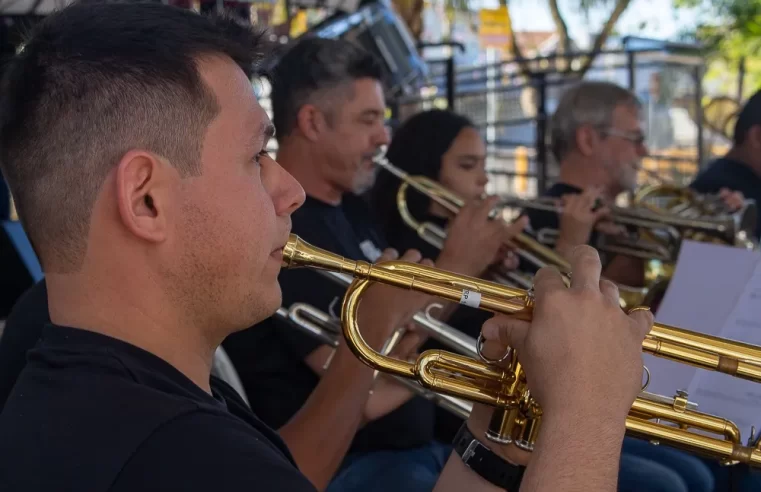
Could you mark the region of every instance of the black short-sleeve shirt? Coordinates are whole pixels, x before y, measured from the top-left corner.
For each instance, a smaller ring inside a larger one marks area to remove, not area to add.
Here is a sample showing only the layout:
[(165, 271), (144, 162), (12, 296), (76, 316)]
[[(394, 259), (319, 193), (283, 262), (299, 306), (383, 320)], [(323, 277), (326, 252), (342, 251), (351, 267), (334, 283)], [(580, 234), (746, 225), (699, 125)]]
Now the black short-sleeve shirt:
[(206, 492), (213, 490), (264, 490), (315, 491), (314, 487), (298, 470), (284, 442), (254, 415), (233, 389), (219, 379), (211, 378), (212, 395), (205, 392), (167, 362), (133, 345), (96, 333), (75, 328), (47, 325), (38, 344), (28, 355), (28, 360), (0, 416), (0, 490), (32, 492), (66, 491), (87, 492), (167, 491)]
[[(228, 337), (222, 345), (235, 365), (255, 413), (272, 428), (280, 428), (300, 409), (319, 382), (319, 378), (303, 360), (320, 345), (320, 341), (275, 318), (270, 318), (261, 324)], [(345, 196), (340, 206), (334, 206), (308, 197), (303, 206), (292, 215), (292, 232), (311, 244), (355, 260), (374, 261), (388, 245), (375, 226), (366, 204), (359, 197)], [(433, 439), (434, 404), (422, 397), (415, 397), (396, 410), (377, 420), (366, 425), (357, 433), (350, 449), (355, 452), (413, 448), (424, 445)], [(296, 302), (307, 303), (321, 310), (338, 315), (345, 288), (310, 269), (293, 269), (280, 272), (279, 280), (283, 293), (283, 306), (287, 307)]]
[[(710, 163), (695, 179), (689, 187), (700, 193), (718, 193), (722, 187), (735, 191), (742, 192), (746, 198), (756, 200), (756, 207), (761, 207), (761, 177), (749, 167), (741, 162), (725, 158), (721, 158)], [(758, 240), (761, 236), (761, 212), (757, 216), (757, 224), (754, 237)]]
[(22, 295), (14, 306), (8, 318), (0, 340), (0, 412), (2, 411), (4, 404), (26, 363), (26, 355), (36, 344), (40, 338), (43, 326), (50, 322), (48, 308), (46, 284), (44, 278)]

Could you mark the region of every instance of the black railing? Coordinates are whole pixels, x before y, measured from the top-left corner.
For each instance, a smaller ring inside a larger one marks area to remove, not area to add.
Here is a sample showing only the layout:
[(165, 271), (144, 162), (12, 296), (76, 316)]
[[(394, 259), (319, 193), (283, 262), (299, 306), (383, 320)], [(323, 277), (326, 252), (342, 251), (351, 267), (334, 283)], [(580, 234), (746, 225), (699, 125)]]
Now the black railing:
[[(516, 61), (510, 61), (455, 70), (454, 58), (430, 61), (432, 96), (410, 98), (394, 101), (394, 117), (404, 119), (420, 110), (444, 106), (469, 117), (487, 134), (487, 142), (492, 150), (525, 147), (531, 149), (533, 156), (523, 174), (536, 182), (537, 191), (541, 191), (551, 184), (557, 165), (548, 148), (549, 127), (554, 105), (567, 87), (581, 79), (577, 72), (553, 70), (554, 66), (576, 67), (589, 57), (589, 53), (572, 53), (564, 56), (555, 55), (535, 58), (524, 62), (531, 70), (527, 78)], [(606, 79), (627, 87), (640, 97), (651, 134), (652, 160), (658, 168), (671, 161), (692, 162), (696, 171), (706, 160), (706, 141), (703, 124), (701, 81), (704, 67), (702, 57), (695, 53), (672, 53), (666, 50), (611, 50), (600, 52), (583, 77), (590, 79)], [(490, 168), (495, 176), (518, 173), (514, 163), (493, 153)], [(695, 152), (689, 157), (672, 157), (669, 153), (677, 148), (680, 154), (690, 150)], [(665, 129), (657, 130), (656, 122), (661, 122)]]

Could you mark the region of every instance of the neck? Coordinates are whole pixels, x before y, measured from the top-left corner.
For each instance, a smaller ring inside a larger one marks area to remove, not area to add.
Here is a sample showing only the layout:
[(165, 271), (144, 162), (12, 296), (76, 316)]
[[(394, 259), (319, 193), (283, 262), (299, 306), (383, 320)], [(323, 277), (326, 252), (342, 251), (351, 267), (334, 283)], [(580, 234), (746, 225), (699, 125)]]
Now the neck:
[(734, 146), (725, 156), (725, 158), (741, 163), (749, 168), (757, 175), (761, 178), (761, 162), (757, 161), (757, 156), (751, 156), (746, 150), (741, 147)]
[(213, 341), (203, 336), (204, 331), (187, 316), (181, 316), (182, 310), (176, 308), (176, 304), (156, 282), (145, 279), (137, 280), (138, 275), (105, 271), (99, 277), (85, 272), (71, 275), (50, 274), (46, 276), (51, 321), (55, 324), (83, 329), (105, 335), (125, 342), (147, 351), (166, 361), (207, 392), (211, 393), (209, 381), (214, 353), (221, 340)]
[(583, 190), (594, 187), (601, 187), (604, 198), (608, 201), (613, 202), (620, 191), (612, 188), (608, 179), (604, 172), (584, 159), (575, 156), (571, 156), (561, 162), (558, 182), (569, 185), (574, 186)]
[(282, 138), (277, 153), (277, 162), (285, 169), (300, 183), (306, 194), (308, 196), (332, 205), (340, 205), (343, 193), (341, 190), (325, 179), (321, 172), (324, 167), (319, 152), (295, 137)]

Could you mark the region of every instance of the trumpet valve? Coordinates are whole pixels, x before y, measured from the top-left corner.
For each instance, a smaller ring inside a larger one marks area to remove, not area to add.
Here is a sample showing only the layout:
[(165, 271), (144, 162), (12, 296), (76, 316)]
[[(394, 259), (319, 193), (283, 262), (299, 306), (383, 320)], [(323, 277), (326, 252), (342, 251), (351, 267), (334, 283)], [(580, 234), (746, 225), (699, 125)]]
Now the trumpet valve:
[(526, 410), (523, 424), (521, 427), (519, 437), (515, 440), (515, 445), (522, 450), (531, 452), (534, 448), (535, 443), (538, 437), (542, 419), (542, 411), (538, 404), (532, 399), (530, 400), (529, 406)]
[(498, 408), (494, 410), (488, 427), (485, 436), (491, 441), (500, 444), (510, 444), (514, 442), (514, 433), (518, 422), (521, 418), (520, 409), (517, 405), (509, 408)]

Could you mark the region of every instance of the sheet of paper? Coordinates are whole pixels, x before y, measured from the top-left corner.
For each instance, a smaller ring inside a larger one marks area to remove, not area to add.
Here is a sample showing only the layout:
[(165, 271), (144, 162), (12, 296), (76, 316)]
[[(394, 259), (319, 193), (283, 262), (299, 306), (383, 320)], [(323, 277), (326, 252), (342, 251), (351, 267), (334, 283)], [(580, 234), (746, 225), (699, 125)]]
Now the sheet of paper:
[[(730, 419), (738, 426), (745, 437), (749, 436), (751, 426), (755, 426), (757, 431), (761, 431), (761, 384), (710, 371), (698, 371), (689, 388), (690, 397), (699, 403), (699, 410)], [(761, 262), (758, 262), (735, 308), (727, 319), (719, 336), (727, 339), (738, 340), (761, 346)]]
[[(681, 249), (674, 274), (656, 316), (657, 322), (717, 336), (739, 299), (754, 267), (761, 257), (759, 253), (725, 246), (689, 241), (685, 241)], [(695, 376), (697, 369), (687, 365), (677, 363), (645, 354), (644, 360), (652, 376), (648, 390), (665, 395), (673, 395), (677, 389), (687, 389)]]
[[(657, 314), (657, 321), (694, 331), (761, 345), (761, 253), (724, 246), (687, 241), (683, 244), (672, 281)], [(751, 425), (761, 425), (761, 385), (739, 380), (728, 375), (702, 370), (645, 354), (645, 364), (651, 372), (651, 383), (647, 390), (671, 397), (677, 389), (688, 389), (690, 400), (698, 404), (698, 410), (730, 419), (737, 424), (745, 437), (749, 435)]]

